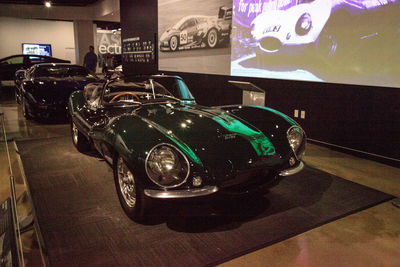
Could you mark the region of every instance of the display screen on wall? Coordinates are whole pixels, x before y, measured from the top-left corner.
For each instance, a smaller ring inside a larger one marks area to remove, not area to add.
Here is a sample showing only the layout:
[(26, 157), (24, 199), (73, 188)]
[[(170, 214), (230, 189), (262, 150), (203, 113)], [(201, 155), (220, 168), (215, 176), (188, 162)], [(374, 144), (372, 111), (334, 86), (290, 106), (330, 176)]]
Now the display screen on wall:
[(232, 0), (195, 0), (191, 1), (183, 0), (158, 0), (158, 34), (159, 66), (159, 70), (229, 75), (230, 71), (230, 35), (232, 27)]
[(52, 56), (51, 44), (39, 44), (23, 43), (22, 46), (22, 53), (24, 54), (35, 55)]
[(400, 87), (400, 0), (259, 0), (233, 0), (233, 21), (231, 63), (231, 75), (238, 76), (272, 78), (366, 85), (396, 87)]

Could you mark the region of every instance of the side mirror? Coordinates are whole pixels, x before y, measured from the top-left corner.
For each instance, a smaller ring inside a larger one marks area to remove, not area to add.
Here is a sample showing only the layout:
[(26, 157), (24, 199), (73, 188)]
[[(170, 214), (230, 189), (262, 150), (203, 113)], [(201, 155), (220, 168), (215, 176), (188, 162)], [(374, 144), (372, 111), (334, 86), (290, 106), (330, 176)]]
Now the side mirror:
[(18, 70), (17, 72), (16, 70), (15, 77), (15, 83), (18, 85), (20, 85), (22, 80), (26, 78), (26, 70)]

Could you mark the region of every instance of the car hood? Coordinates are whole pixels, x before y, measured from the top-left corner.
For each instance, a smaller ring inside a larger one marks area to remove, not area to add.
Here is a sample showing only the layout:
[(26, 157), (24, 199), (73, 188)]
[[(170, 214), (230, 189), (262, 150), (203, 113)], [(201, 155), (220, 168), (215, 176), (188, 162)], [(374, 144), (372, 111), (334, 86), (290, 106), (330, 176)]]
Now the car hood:
[(43, 77), (45, 78), (35, 79), (34, 84), (35, 82), (34, 88), (33, 95), (38, 98), (43, 99), (47, 102), (62, 101), (66, 102), (70, 94), (74, 91), (79, 90), (83, 90), (84, 86), (89, 83), (97, 81), (97, 78), (79, 77), (58, 78), (48, 77)]
[[(257, 108), (235, 106), (223, 108), (215, 107), (211, 108), (195, 105), (173, 105), (168, 104), (143, 107), (134, 114), (152, 128), (156, 129), (177, 145), (193, 162), (202, 165), (212, 172), (222, 172), (226, 174), (234, 170), (245, 170), (252, 167), (267, 166), (275, 166), (281, 164), (286, 160), (291, 151), (286, 136), (286, 132), (294, 122), (284, 118), (280, 114)], [(262, 113), (264, 123), (252, 122), (248, 114)], [(241, 114), (242, 110), (247, 112)], [(259, 124), (260, 128), (255, 124)]]

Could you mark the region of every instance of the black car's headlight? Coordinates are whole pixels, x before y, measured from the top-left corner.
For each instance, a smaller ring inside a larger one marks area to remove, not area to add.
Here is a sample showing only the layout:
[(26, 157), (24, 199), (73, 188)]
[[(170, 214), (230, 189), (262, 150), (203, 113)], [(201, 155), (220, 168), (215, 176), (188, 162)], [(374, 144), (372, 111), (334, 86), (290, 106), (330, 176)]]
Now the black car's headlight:
[(312, 21), (311, 16), (309, 13), (304, 13), (298, 20), (296, 26), (296, 33), (299, 35), (304, 35), (308, 33), (311, 29), (312, 25)]
[(189, 163), (186, 157), (183, 153), (173, 146), (169, 144), (163, 143), (165, 144), (159, 144), (152, 148), (148, 154), (146, 158), (145, 166), (146, 172), (149, 178), (156, 184), (162, 187), (167, 188), (171, 188), (179, 186), (183, 184), (187, 180), (190, 170)]
[(287, 137), (290, 145), (297, 158), (300, 159), (304, 151), (304, 146), (302, 146), (303, 142), (304, 137), (305, 139), (305, 134), (303, 130), (298, 126), (292, 126), (287, 132)]

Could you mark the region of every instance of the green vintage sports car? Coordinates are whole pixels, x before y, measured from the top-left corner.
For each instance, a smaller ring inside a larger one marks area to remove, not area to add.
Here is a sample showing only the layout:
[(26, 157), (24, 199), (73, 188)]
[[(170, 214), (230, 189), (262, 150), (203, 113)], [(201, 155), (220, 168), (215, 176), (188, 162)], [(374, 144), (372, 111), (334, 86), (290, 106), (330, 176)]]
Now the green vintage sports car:
[(79, 151), (84, 152), (94, 147), (113, 168), (116, 188), (121, 205), (128, 216), (137, 221), (144, 221), (152, 199), (180, 199), (201, 197), (217, 193), (241, 194), (263, 187), (276, 185), (282, 177), (294, 174), (300, 171), (304, 165), (301, 160), (305, 150), (306, 140), (305, 133), (295, 121), (280, 112), (266, 107), (234, 105), (230, 106), (208, 107), (198, 105), (182, 79), (176, 76), (155, 75), (151, 76), (133, 78), (128, 82), (120, 79), (103, 84), (97, 83), (86, 86), (84, 90), (72, 93), (69, 100), (69, 109), (71, 116), (71, 130), (73, 143)]

